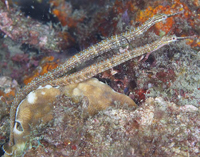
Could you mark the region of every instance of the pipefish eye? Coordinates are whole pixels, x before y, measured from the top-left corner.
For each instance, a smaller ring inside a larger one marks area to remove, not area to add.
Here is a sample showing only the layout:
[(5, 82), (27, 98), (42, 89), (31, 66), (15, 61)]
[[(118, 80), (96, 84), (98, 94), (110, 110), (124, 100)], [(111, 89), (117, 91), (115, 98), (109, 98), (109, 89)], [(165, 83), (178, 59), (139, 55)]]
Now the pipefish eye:
[(166, 19), (167, 17), (167, 15), (162, 15), (162, 19)]
[(172, 40), (176, 40), (177, 38), (176, 37), (172, 37)]

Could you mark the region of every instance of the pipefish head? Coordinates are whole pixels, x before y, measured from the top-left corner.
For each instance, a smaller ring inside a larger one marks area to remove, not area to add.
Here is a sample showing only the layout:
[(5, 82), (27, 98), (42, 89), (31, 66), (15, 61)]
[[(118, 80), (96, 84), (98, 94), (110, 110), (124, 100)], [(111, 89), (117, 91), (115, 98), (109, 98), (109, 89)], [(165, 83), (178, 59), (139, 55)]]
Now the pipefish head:
[(182, 40), (190, 38), (194, 38), (194, 36), (179, 37), (178, 37), (175, 35), (168, 35), (170, 36), (165, 36), (163, 37), (159, 40), (155, 41), (153, 48), (154, 46), (154, 50), (156, 50), (164, 46), (170, 44), (168, 43), (174, 42), (178, 40)]
[(169, 44), (169, 43), (174, 42), (180, 39), (185, 39), (185, 37), (178, 37), (175, 35), (168, 35), (170, 36), (165, 36), (161, 38), (161, 39), (156, 41), (153, 43), (153, 47), (154, 51), (157, 50), (162, 47)]
[(167, 35), (169, 36), (165, 36), (161, 38), (160, 42), (164, 44), (164, 45), (169, 43), (174, 42), (178, 40), (191, 39), (196, 37), (194, 36), (190, 36), (182, 37), (178, 37), (175, 35)]
[(165, 20), (169, 17), (174, 16), (180, 14), (184, 12), (184, 9), (183, 11), (175, 12), (177, 13), (167, 14), (162, 13), (160, 14), (154, 15), (152, 19), (152, 22), (155, 23)]

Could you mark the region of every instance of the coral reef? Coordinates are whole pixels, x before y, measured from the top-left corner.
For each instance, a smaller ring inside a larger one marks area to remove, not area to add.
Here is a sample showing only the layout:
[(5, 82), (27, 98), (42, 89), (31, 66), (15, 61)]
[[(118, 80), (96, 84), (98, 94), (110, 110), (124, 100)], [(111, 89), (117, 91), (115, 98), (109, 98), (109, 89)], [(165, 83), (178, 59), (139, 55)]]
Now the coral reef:
[(24, 17), (24, 15), (20, 12), (15, 9), (17, 8), (10, 8), (10, 12), (3, 6), (5, 5), (0, 4), (0, 18), (1, 22), (0, 26), (1, 30), (5, 35), (13, 40), (18, 42), (32, 45), (40, 49), (48, 52), (49, 51), (59, 51), (59, 45), (58, 45), (61, 40), (58, 35), (60, 34), (54, 32), (51, 26), (46, 25), (42, 24), (39, 22), (29, 18)]
[[(2, 15), (2, 19), (4, 19), (6, 23), (1, 23), (1, 31), (4, 37), (11, 37), (8, 35), (12, 35), (18, 43), (14, 48), (13, 43), (8, 42), (3, 44), (9, 48), (13, 47), (10, 53), (21, 53), (25, 56), (29, 55), (28, 57), (29, 61), (23, 63), (19, 70), (12, 67), (17, 67), (22, 64), (21, 62), (14, 63), (14, 66), (8, 66), (10, 62), (10, 59), (4, 59), (0, 64), (1, 70), (5, 69), (3, 75), (10, 75), (8, 71), (13, 70), (12, 78), (13, 78), (22, 83), (20, 79), (19, 75), (31, 75), (27, 69), (27, 68), (32, 70), (38, 66), (38, 62), (43, 58), (38, 56), (42, 53), (55, 52), (73, 53), (86, 48), (109, 36), (140, 25), (149, 18), (158, 13), (164, 13), (168, 14), (182, 10), (184, 13), (177, 17), (167, 19), (167, 22), (157, 24), (149, 30), (159, 35), (170, 33), (175, 33), (179, 36), (180, 35), (188, 36), (187, 35), (199, 34), (199, 8), (199, 3), (195, 2), (190, 2), (182, 0), (170, 1), (163, 2), (157, 1), (150, 1), (146, 2), (142, 1), (138, 2), (134, 0), (126, 1), (117, 0), (112, 2), (108, 1), (99, 2), (94, 0), (91, 4), (89, 0), (87, 4), (82, 3), (80, 8), (80, 2), (74, 1), (65, 2), (62, 0), (56, 1), (52, 0), (50, 1), (42, 0), (40, 1), (34, 1), (39, 7), (49, 2), (53, 7), (48, 9), (50, 10), (49, 14), (53, 14), (53, 9), (60, 13), (57, 17), (62, 24), (62, 20), (68, 25), (64, 27), (57, 26), (57, 24), (47, 23), (42, 23), (25, 16), (19, 11), (19, 7), (17, 7), (13, 7), (10, 0), (10, 10), (8, 11), (3, 2), (0, 2), (1, 9), (7, 16)], [(186, 43), (199, 51), (200, 44), (199, 40), (191, 40)], [(34, 49), (38, 52), (23, 52), (17, 48), (22, 46), (27, 45), (28, 49)], [(37, 7), (32, 3), (26, 6), (22, 5), (21, 8), (31, 7), (31, 12), (37, 11)], [(42, 46), (38, 45), (38, 43), (40, 36), (48, 42)], [(22, 4), (27, 2), (23, 0), (16, 0), (18, 6)], [(29, 36), (30, 32), (35, 32), (40, 35)], [(80, 14), (84, 16), (84, 20), (76, 20), (80, 18)], [(41, 19), (46, 15), (41, 14)], [(12, 52), (17, 50), (19, 52)], [(71, 22), (68, 21), (69, 17)], [(18, 32), (16, 34), (12, 32)], [(24, 74), (25, 70), (27, 74)], [(7, 51), (4, 54), (8, 53)], [(30, 41), (34, 40), (34, 42)]]
[[(115, 106), (116, 103), (121, 106), (125, 105), (132, 109), (137, 107), (133, 100), (127, 96), (116, 92), (112, 90), (109, 86), (93, 78), (81, 83), (62, 87), (53, 87), (49, 85), (42, 87), (40, 86), (37, 90), (30, 92), (24, 100), (18, 105), (16, 113), (15, 124), (13, 132), (14, 134), (14, 140), (15, 146), (10, 147), (5, 144), (3, 148), (6, 152), (7, 155), (18, 155), (22, 154), (24, 150), (27, 146), (29, 142), (31, 137), (35, 137), (31, 134), (38, 132), (38, 128), (41, 129), (45, 128), (51, 121), (55, 118), (53, 114), (55, 106), (56, 101), (56, 97), (63, 94), (71, 97), (76, 102), (82, 102), (82, 106), (85, 108), (81, 108), (82, 111), (79, 110), (80, 114), (81, 114), (83, 119), (84, 119), (91, 115), (97, 114), (99, 111), (104, 110), (109, 107)], [(71, 108), (65, 108), (71, 112)]]
[(161, 97), (154, 98), (150, 98), (138, 108), (135, 111), (126, 107), (120, 107), (117, 105), (100, 112), (96, 115), (87, 119), (83, 119), (83, 112), (85, 108), (85, 102), (73, 103), (67, 96), (59, 96), (54, 105), (55, 107), (53, 111), (54, 119), (51, 124), (45, 128), (39, 128), (40, 132), (35, 133), (31, 138), (30, 143), (23, 152), (23, 156), (27, 157), (38, 156), (49, 156), (52, 154), (56, 156), (135, 156), (189, 156), (198, 156), (200, 152), (199, 147), (199, 134), (200, 120), (198, 108), (191, 105), (187, 105), (183, 107), (177, 106), (176, 104), (165, 101)]
[[(193, 105), (197, 107), (200, 105), (199, 97), (200, 93), (199, 87), (200, 83), (199, 70), (199, 62), (200, 56), (199, 52), (189, 49), (191, 48), (183, 43), (178, 44), (180, 45), (174, 45), (169, 48), (172, 50), (172, 53), (166, 61), (160, 62), (161, 58), (157, 55), (156, 56), (156, 63), (157, 63), (155, 67), (154, 68), (153, 66), (151, 71), (155, 72), (149, 76), (141, 75), (138, 78), (140, 82), (137, 83), (142, 83), (144, 78), (145, 77), (145, 82), (143, 85), (147, 87), (149, 86), (147, 96), (160, 96), (169, 101), (174, 102), (179, 105), (189, 105), (187, 104)], [(169, 54), (169, 51), (165, 51), (163, 55), (165, 55)], [(146, 74), (148, 74), (147, 69), (142, 72), (146, 71)], [(182, 53), (181, 54), (176, 52), (180, 51)], [(174, 58), (172, 59), (174, 60), (170, 60), (170, 57)]]
[[(51, 115), (44, 125), (36, 119), (38, 123), (27, 127), (28, 133), (23, 140), (14, 137), (17, 144), (11, 148), (21, 155), (26, 156), (77, 156), (199, 156), (199, 137), (200, 75), (199, 66), (200, 34), (200, 4), (198, 0), (173, 0), (155, 1), (119, 0), (106, 1), (89, 0), (83, 1), (45, 0), (33, 1), (41, 6), (48, 4), (48, 16), (54, 14), (60, 23), (55, 23), (54, 19), (50, 19), (51, 23), (47, 23), (42, 19), (47, 15), (41, 14), (39, 21), (33, 17), (19, 11), (20, 3), (26, 0), (1, 0), (0, 5), (0, 50), (0, 71), (1, 75), (0, 88), (0, 145), (4, 145), (9, 140), (9, 121), (10, 107), (15, 95), (20, 87), (34, 79), (53, 69), (70, 56), (90, 46), (89, 50), (96, 52), (96, 48), (91, 46), (99, 41), (111, 36), (142, 25), (145, 21), (159, 13), (172, 14), (170, 13), (182, 12), (178, 16), (170, 17), (165, 21), (157, 23), (146, 32), (142, 32), (139, 37), (134, 38), (134, 42), (127, 42), (130, 50), (151, 43), (164, 35), (173, 34), (184, 37), (196, 35), (195, 41), (192, 39), (175, 43), (160, 49), (155, 53), (151, 54), (148, 59), (141, 61), (136, 58), (95, 76), (110, 86), (104, 85), (95, 79), (76, 84), (63, 87), (52, 88), (60, 91), (61, 95), (57, 97), (52, 97), (51, 105)], [(110, 54), (95, 58), (90, 62), (105, 60), (119, 50), (118, 46)], [(139, 107), (135, 110), (127, 106), (120, 106), (126, 102), (135, 106), (134, 100)], [(84, 62), (81, 67), (77, 67), (69, 72), (72, 73), (90, 64)], [(18, 132), (22, 131), (21, 123), (16, 122)], [(36, 6), (31, 1), (31, 11), (37, 10)], [(126, 95), (115, 93), (111, 88)], [(116, 40), (126, 41), (126, 38), (121, 38)], [(121, 43), (122, 47), (126, 48), (127, 44)], [(14, 5), (13, 1), (17, 1), (17, 6)], [(29, 118), (29, 122), (35, 121)], [(38, 113), (31, 113), (32, 116)], [(92, 116), (88, 116), (88, 111)], [(24, 7), (20, 6), (22, 11)], [(20, 140), (22, 144), (20, 149)]]
[[(10, 111), (10, 140), (8, 145), (11, 147), (14, 141), (14, 135), (13, 131), (15, 122), (15, 118), (16, 110), (21, 101), (25, 98), (27, 94), (34, 90), (40, 85), (47, 85), (49, 84), (55, 86), (62, 86), (81, 82), (86, 80), (102, 72), (129, 60), (137, 57), (147, 53), (145, 59), (148, 59), (148, 57), (151, 53), (172, 42), (174, 42), (180, 39), (185, 39), (189, 37), (176, 37), (175, 35), (169, 36), (165, 36), (160, 39), (155, 41), (150, 44), (145, 45), (128, 51), (128, 46), (123, 47), (121, 44), (127, 44), (136, 37), (146, 31), (152, 25), (165, 19), (171, 16), (174, 16), (180, 13), (175, 13), (167, 15), (163, 14), (159, 15), (156, 15), (147, 21), (141, 26), (134, 30), (127, 31), (119, 35), (112, 36), (112, 37), (102, 41), (96, 45), (92, 46), (85, 50), (72, 57), (63, 64), (54, 70), (41, 77), (36, 78), (18, 92), (12, 103)], [(105, 61), (99, 62), (70, 75), (65, 74), (82, 63), (92, 59), (97, 56), (99, 56), (119, 46), (120, 46), (119, 53), (117, 53), (110, 58), (106, 59)]]

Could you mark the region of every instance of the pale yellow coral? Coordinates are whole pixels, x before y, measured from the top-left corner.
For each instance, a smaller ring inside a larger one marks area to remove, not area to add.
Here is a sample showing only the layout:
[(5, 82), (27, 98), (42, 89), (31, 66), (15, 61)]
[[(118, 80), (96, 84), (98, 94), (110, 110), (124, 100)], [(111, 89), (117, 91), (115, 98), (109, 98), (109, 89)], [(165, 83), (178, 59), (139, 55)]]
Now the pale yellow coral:
[(25, 99), (19, 104), (16, 112), (15, 125), (13, 130), (14, 134), (14, 141), (15, 145), (11, 148), (10, 149), (8, 145), (4, 145), (3, 149), (4, 149), (7, 154), (4, 156), (8, 155), (15, 154), (19, 155), (23, 150), (33, 128), (42, 123), (44, 124), (49, 121), (53, 119), (53, 116), (51, 112), (53, 108), (53, 103), (55, 100), (57, 95), (60, 95), (61, 91), (57, 88), (54, 88), (50, 86), (46, 86), (44, 87), (40, 87), (35, 91), (33, 91), (27, 95), (26, 99)]
[(53, 107), (53, 102), (56, 101), (56, 96), (64, 94), (77, 100), (80, 101), (80, 97), (84, 97), (88, 100), (86, 108), (86, 116), (96, 114), (98, 111), (103, 110), (110, 106), (114, 106), (115, 102), (122, 104), (120, 105), (126, 104), (132, 107), (137, 107), (133, 100), (127, 96), (116, 92), (111, 88), (107, 85), (101, 82), (96, 79), (92, 78), (83, 82), (62, 87), (58, 87), (56, 88), (49, 85), (44, 87), (40, 87), (36, 90), (31, 92), (27, 96), (19, 105), (16, 112), (15, 124), (13, 132), (14, 132), (14, 141), (15, 145), (11, 148), (7, 147), (7, 145), (4, 145), (4, 149), (8, 155), (12, 155), (8, 153), (9, 149), (12, 154), (16, 154), (18, 155), (23, 152), (25, 145), (30, 138), (31, 133), (38, 125), (45, 124), (53, 119), (53, 113), (52, 115)]
[(89, 102), (88, 111), (90, 115), (93, 115), (97, 113), (98, 111), (103, 110), (110, 106), (113, 106), (115, 102), (119, 102), (122, 105), (126, 104), (131, 107), (137, 107), (137, 106), (131, 98), (123, 94), (116, 92), (109, 86), (101, 82), (94, 78), (92, 78), (78, 84), (74, 84), (67, 86), (65, 86), (64, 89), (66, 95), (72, 97), (81, 96), (85, 96), (88, 98)]

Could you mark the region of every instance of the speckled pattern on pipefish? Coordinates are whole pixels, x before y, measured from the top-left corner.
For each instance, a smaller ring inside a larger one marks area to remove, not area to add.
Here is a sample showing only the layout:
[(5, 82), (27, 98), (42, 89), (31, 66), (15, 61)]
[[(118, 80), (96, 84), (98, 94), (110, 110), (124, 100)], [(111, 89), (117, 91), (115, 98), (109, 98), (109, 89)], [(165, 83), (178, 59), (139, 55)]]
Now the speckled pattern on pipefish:
[(122, 52), (115, 55), (110, 58), (92, 65), (83, 69), (84, 70), (79, 71), (67, 76), (62, 77), (51, 81), (47, 83), (54, 86), (62, 85), (65, 85), (82, 82), (83, 81), (88, 79), (98, 74), (118, 65), (127, 61), (131, 59), (142, 55), (147, 53), (155, 51), (160, 48), (172, 42), (173, 42), (180, 38), (174, 35), (170, 36), (165, 36), (160, 39), (157, 40), (150, 44), (131, 50), (126, 49)]
[(166, 15), (164, 14), (156, 15), (147, 21), (141, 26), (134, 30), (127, 31), (119, 35), (115, 35), (92, 46), (74, 56), (69, 59), (63, 64), (54, 70), (50, 72), (49, 72), (43, 76), (37, 78), (20, 90), (13, 101), (12, 106), (10, 112), (10, 137), (9, 146), (13, 146), (13, 135), (12, 131), (14, 126), (15, 120), (15, 115), (16, 109), (19, 103), (25, 98), (27, 94), (41, 85), (48, 82), (56, 79), (63, 75), (73, 68), (82, 63), (93, 58), (111, 50), (112, 49), (116, 49), (122, 45), (123, 44), (127, 44), (127, 39), (130, 43), (130, 41), (134, 40), (135, 37), (138, 36), (148, 30), (151, 26), (160, 21), (164, 20), (169, 17), (178, 14), (176, 13), (174, 14)]

